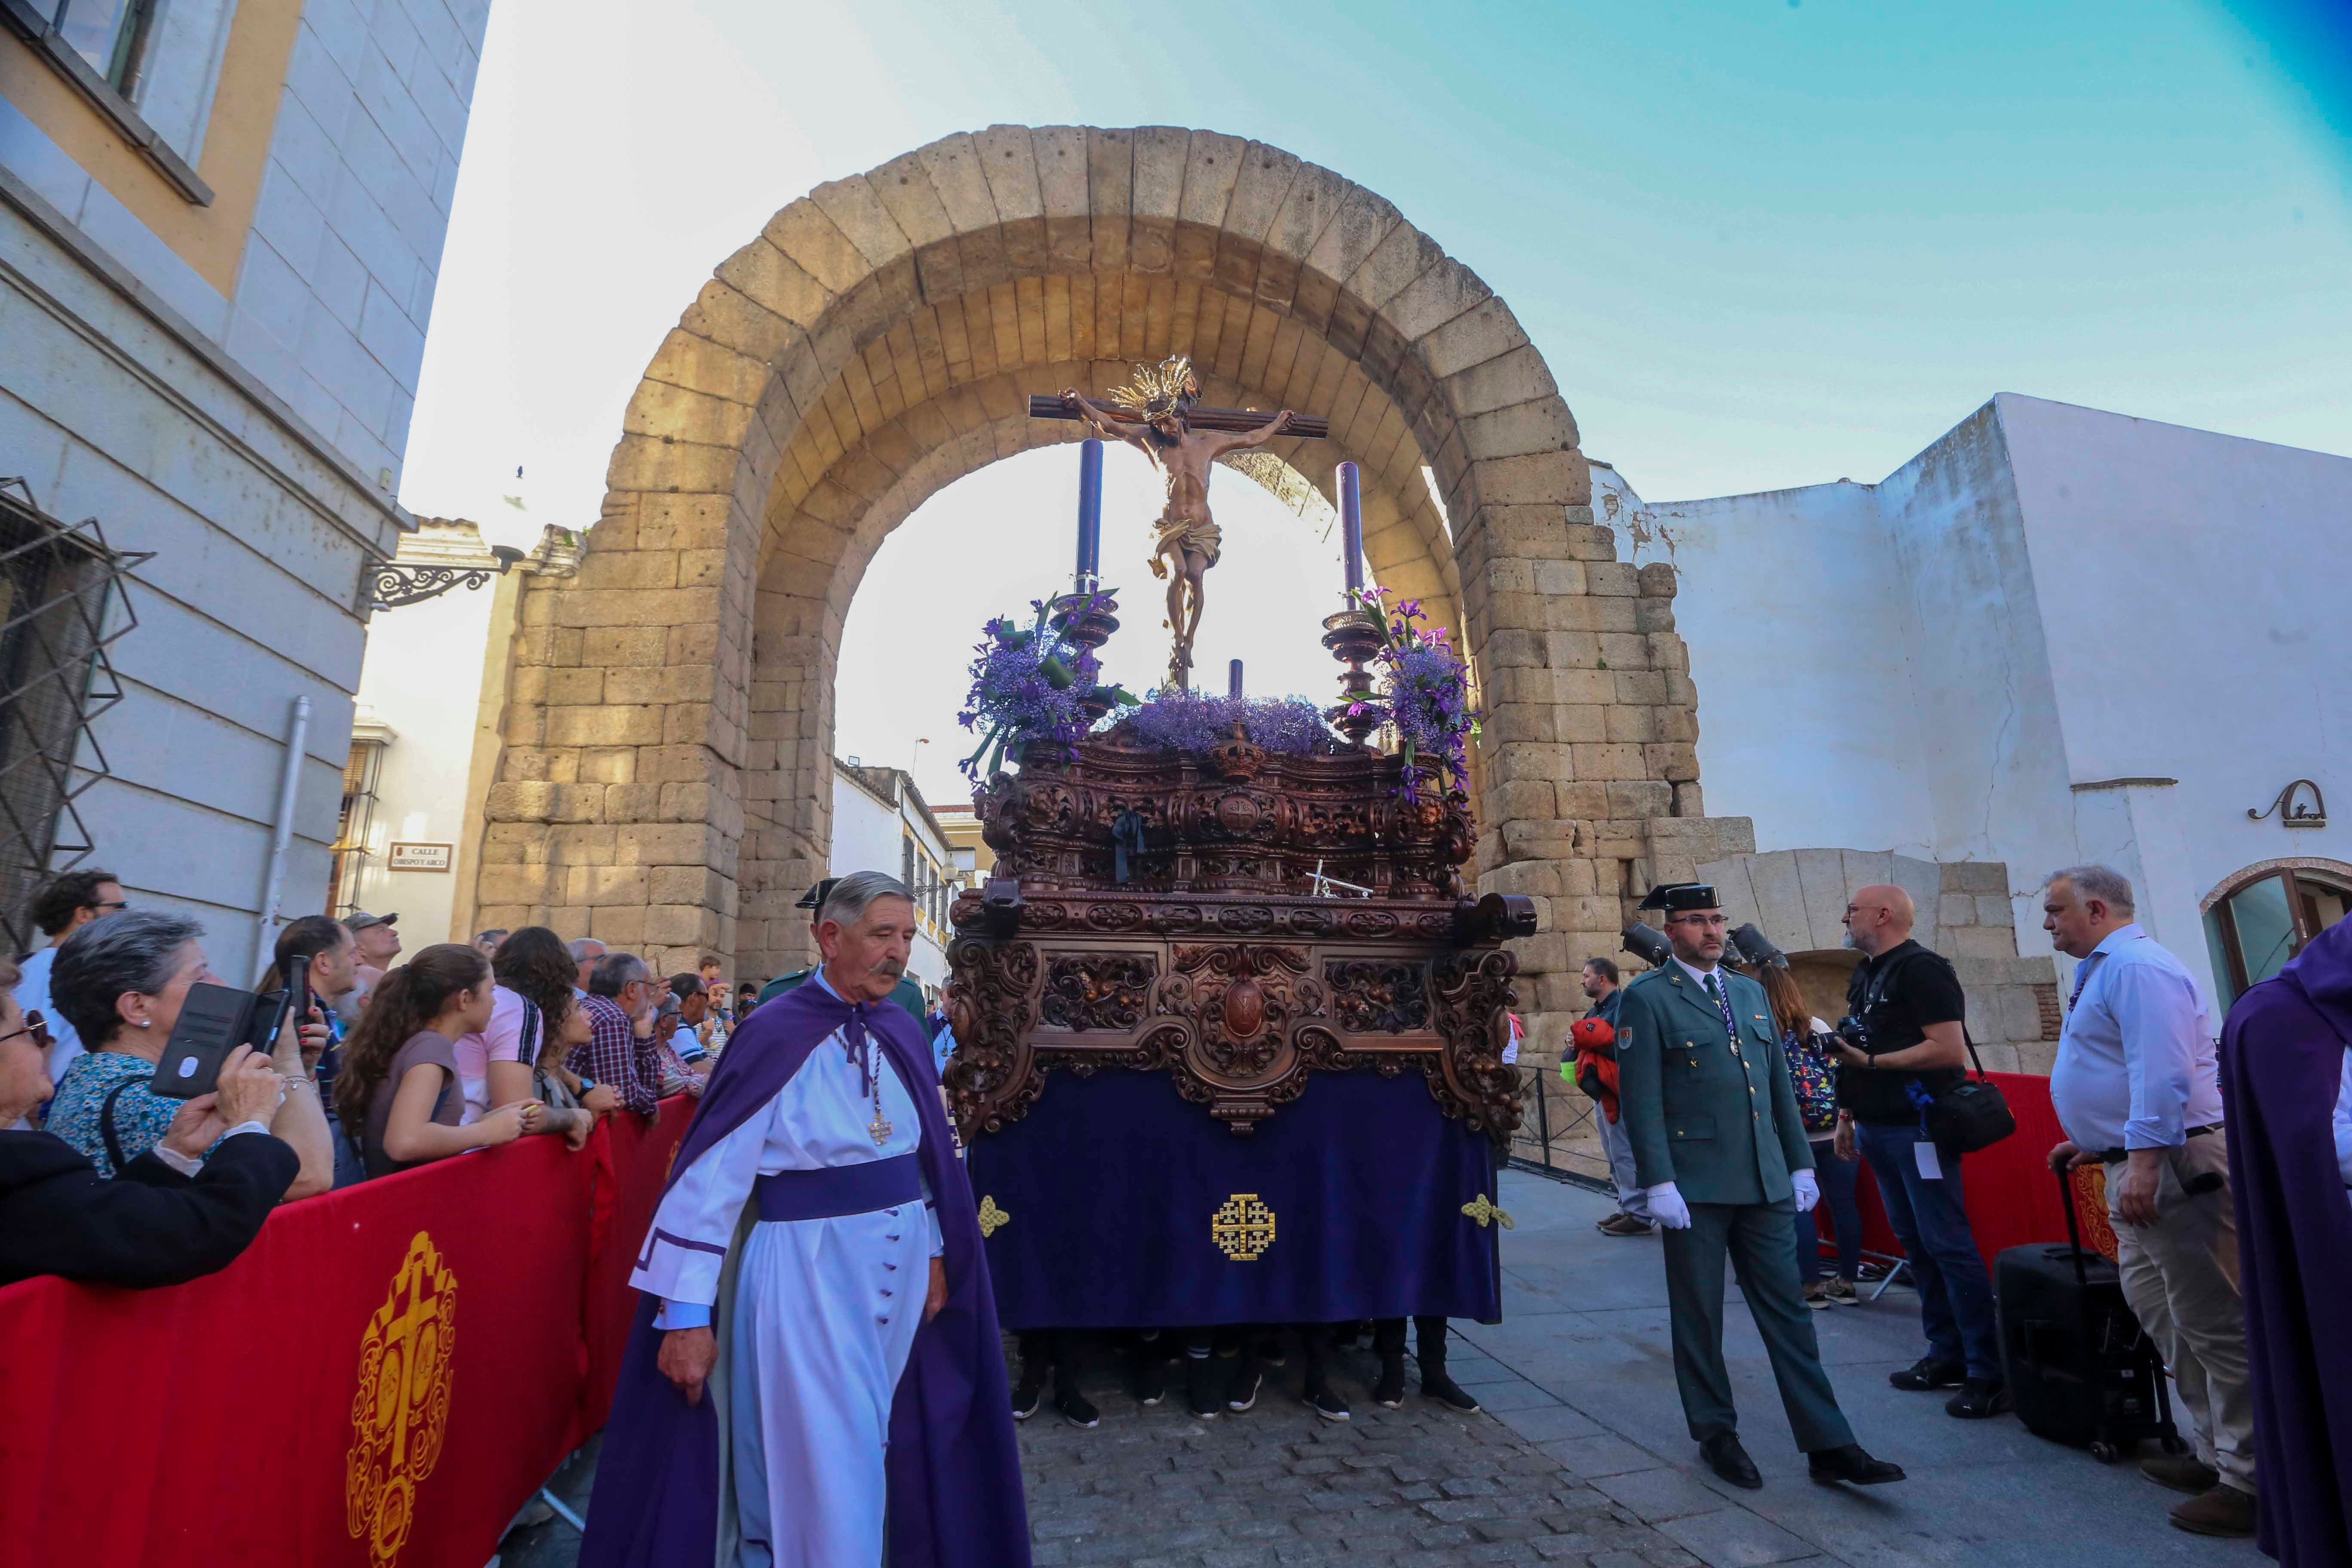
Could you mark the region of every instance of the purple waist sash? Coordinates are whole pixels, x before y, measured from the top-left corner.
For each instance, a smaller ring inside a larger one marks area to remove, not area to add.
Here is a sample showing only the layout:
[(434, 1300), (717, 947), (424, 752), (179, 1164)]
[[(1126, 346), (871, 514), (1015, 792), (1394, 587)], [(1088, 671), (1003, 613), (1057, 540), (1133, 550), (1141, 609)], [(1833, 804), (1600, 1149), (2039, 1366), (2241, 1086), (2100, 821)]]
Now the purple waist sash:
[(761, 1222), (795, 1221), (858, 1215), (921, 1201), (921, 1177), (918, 1154), (911, 1152), (887, 1159), (812, 1170), (793, 1170), (763, 1175), (755, 1180), (752, 1191)]

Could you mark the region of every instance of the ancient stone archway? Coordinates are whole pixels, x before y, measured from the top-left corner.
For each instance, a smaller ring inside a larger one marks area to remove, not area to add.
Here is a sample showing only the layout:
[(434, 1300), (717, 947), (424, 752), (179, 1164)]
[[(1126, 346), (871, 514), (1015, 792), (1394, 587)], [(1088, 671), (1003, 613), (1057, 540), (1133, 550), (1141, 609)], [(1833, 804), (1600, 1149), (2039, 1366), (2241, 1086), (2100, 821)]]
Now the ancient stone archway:
[(1615, 948), (1622, 889), (1731, 849), (1698, 815), (1693, 692), (1671, 617), (1672, 571), (1618, 563), (1611, 531), (1591, 525), (1589, 476), (1569, 411), (1539, 354), (1490, 289), (1375, 194), (1275, 148), (1201, 130), (1006, 127), (944, 139), (792, 203), (717, 270), (659, 351), (630, 404), (603, 512), (575, 579), (526, 588), (479, 882), (480, 923), (583, 929), (677, 968), (701, 950), (731, 954), (740, 973), (771, 973), (802, 956), (806, 926), (792, 902), (824, 870), (829, 844), (834, 663), (848, 604), (877, 546), (925, 498), (978, 467), (1078, 430), (1025, 417), (1029, 393), (1123, 380), (1131, 363), (1189, 353), (1213, 401), (1328, 413), (1333, 438), (1270, 447), (1320, 488), (1341, 458), (1363, 467), (1368, 556), (1383, 584), (1424, 598), (1472, 650), (1488, 714), (1479, 756), (1482, 886), (1536, 897), (1543, 926), (1522, 957), (1539, 1047), (1563, 1030), (1580, 956)]

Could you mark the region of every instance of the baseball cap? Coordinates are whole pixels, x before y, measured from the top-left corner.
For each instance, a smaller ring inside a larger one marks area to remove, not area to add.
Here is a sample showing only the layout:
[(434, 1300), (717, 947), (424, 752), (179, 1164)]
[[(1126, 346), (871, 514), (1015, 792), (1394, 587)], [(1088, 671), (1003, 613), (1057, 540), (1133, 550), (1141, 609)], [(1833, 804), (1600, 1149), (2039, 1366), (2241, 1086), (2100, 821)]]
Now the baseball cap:
[(377, 925), (395, 925), (399, 917), (396, 912), (379, 916), (363, 910), (354, 910), (341, 921), (347, 929), (354, 932)]

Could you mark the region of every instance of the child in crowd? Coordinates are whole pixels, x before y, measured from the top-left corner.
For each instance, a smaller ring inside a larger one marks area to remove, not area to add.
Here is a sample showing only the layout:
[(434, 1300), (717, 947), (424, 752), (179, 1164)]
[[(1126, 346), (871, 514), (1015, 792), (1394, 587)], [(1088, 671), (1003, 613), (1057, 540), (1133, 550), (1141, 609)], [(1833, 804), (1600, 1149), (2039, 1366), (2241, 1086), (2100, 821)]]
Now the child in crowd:
[(488, 1027), (495, 996), (490, 960), (470, 945), (445, 942), (428, 947), (379, 982), (370, 1005), (345, 1043), (342, 1068), (336, 1085), (337, 1107), (344, 1127), (359, 1129), (365, 1171), (370, 1179), (476, 1148), (503, 1143), (540, 1128), (546, 1108), (535, 1100), (493, 1109), (470, 1125), (460, 1125), (465, 1107), (454, 1042)]

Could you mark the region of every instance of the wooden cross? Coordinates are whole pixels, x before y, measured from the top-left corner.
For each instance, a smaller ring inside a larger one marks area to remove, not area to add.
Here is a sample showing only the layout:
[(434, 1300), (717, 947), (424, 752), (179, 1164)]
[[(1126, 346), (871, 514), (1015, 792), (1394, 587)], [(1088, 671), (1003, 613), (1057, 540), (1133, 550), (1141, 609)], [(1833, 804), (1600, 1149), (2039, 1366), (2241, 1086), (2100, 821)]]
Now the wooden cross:
[[(1265, 424), (1272, 412), (1191, 405), (1184, 410), (1183, 418), (1192, 429), (1223, 432), (1244, 432)], [(1030, 417), (1074, 421), (1081, 418), (1077, 410), (1061, 395), (1033, 395), (1028, 402)], [(1329, 437), (1328, 417), (1313, 416), (1296, 416), (1284, 436), (1317, 439)], [(1141, 411), (1118, 404), (1098, 403), (1097, 406), (1119, 425), (1140, 425), (1147, 418)]]

